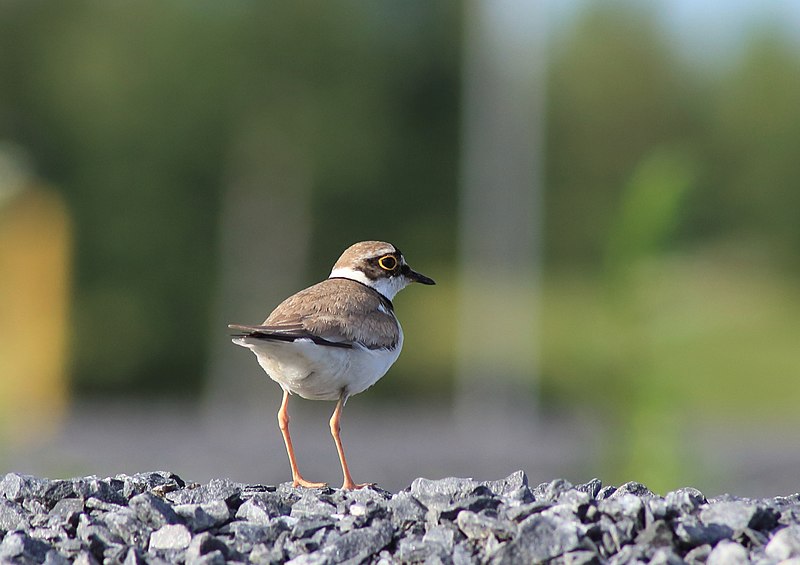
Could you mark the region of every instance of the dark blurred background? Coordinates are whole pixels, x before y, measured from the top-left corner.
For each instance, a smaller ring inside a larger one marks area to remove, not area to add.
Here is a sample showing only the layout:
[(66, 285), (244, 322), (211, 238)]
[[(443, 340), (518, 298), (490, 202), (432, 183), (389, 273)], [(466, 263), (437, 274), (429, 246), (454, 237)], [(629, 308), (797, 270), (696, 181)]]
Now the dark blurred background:
[[(274, 416), (280, 395), (247, 352), (229, 344), (225, 323), (259, 323), (283, 297), (326, 276), (342, 249), (363, 238), (393, 241), (416, 269), (437, 279), (438, 286), (408, 289), (395, 300), (407, 337), (401, 360), (375, 388), (347, 403), (343, 434), (355, 477), (399, 489), (421, 474), (498, 478), (522, 466), (536, 483), (562, 475), (578, 483), (598, 475), (606, 484), (637, 480), (660, 492), (690, 484), (709, 494), (774, 495), (799, 491), (800, 437), (800, 5), (790, 2), (521, 2), (335, 2), (0, 0), (0, 461), (3, 469), (57, 476), (167, 468), (196, 481), (219, 476), (275, 484), (290, 476)], [(337, 461), (325, 424), (333, 405), (299, 401), (292, 404), (301, 467), (309, 479), (337, 482)], [(476, 162), (493, 151), (510, 162), (498, 175), (475, 176)], [(488, 256), (497, 281), (480, 274)], [(481, 346), (503, 354), (480, 361)], [(506, 303), (474, 304), (493, 293)], [(488, 134), (476, 116), (489, 116)]]

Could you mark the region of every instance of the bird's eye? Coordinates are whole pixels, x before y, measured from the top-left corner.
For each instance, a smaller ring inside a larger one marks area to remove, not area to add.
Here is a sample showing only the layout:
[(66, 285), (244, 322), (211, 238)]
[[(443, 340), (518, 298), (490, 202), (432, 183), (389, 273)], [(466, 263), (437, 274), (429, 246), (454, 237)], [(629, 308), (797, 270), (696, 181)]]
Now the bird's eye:
[(387, 271), (392, 271), (397, 268), (398, 262), (395, 256), (391, 255), (385, 255), (378, 260), (378, 263), (381, 268)]

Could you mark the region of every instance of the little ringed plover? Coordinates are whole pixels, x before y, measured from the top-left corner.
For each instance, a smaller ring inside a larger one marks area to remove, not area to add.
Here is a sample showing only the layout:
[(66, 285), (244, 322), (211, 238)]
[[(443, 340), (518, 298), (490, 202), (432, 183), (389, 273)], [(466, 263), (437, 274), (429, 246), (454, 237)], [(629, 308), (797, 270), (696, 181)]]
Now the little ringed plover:
[(344, 489), (356, 489), (367, 485), (354, 483), (347, 465), (340, 437), (340, 419), (342, 410), (348, 398), (365, 390), (377, 382), (398, 358), (403, 344), (403, 331), (394, 312), (392, 300), (397, 293), (412, 282), (433, 285), (434, 280), (411, 269), (398, 249), (391, 244), (377, 241), (365, 241), (353, 245), (344, 251), (333, 267), (329, 278), (287, 298), (258, 326), (230, 324), (229, 328), (236, 330), (233, 343), (252, 350), (263, 370), (284, 390), (277, 420), (288, 452), (294, 486), (321, 487), (325, 484), (306, 481), (299, 472), (289, 432), (288, 400), (291, 393), (307, 399), (338, 401), (329, 423), (342, 468)]

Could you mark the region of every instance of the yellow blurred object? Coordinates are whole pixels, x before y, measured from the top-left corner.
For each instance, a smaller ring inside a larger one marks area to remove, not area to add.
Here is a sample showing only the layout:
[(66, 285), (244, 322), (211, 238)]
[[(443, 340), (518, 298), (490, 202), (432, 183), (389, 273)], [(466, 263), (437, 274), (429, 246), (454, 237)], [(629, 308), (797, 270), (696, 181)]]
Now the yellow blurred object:
[(69, 272), (71, 240), (71, 227), (66, 209), (60, 195), (45, 187), (35, 185), (29, 177), (8, 179), (0, 176), (0, 294), (0, 440), (7, 443), (22, 443), (44, 438), (57, 430), (64, 416), (68, 396), (67, 367), (67, 333)]

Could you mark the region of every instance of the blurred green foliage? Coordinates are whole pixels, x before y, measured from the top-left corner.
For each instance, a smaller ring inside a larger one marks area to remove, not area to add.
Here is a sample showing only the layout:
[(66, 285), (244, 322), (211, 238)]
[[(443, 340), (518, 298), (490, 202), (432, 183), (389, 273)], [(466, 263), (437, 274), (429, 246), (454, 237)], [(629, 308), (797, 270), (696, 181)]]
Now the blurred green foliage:
[(762, 421), (785, 417), (800, 398), (800, 357), (794, 344), (800, 343), (797, 238), (800, 234), (800, 173), (795, 153), (800, 134), (800, 55), (787, 37), (768, 29), (754, 33), (741, 52), (710, 71), (679, 57), (645, 11), (618, 11), (596, 6), (553, 45), (549, 101), (546, 268), (542, 327), (543, 385), (549, 401), (601, 407), (613, 418), (617, 450), (607, 452), (608, 475), (618, 482), (647, 476), (648, 485), (662, 491), (706, 477), (692, 455), (692, 430), (697, 418)]
[[(403, 241), (442, 256), (453, 246), (454, 228), (450, 212), (455, 189), (459, 12), (457, 5), (364, 3), (144, 2), (109, 3), (93, 0), (2, 2), (0, 13), (0, 138), (12, 138), (33, 154), (40, 172), (64, 191), (77, 226), (73, 373), (76, 386), (87, 391), (166, 392), (200, 388), (210, 341), (225, 336), (208, 333), (215, 290), (219, 220), (225, 182), (236, 161), (239, 141), (255, 123), (269, 131), (277, 146), (256, 148), (266, 154), (298, 151), (308, 156), (314, 180), (314, 232), (332, 234), (318, 239), (312, 255), (326, 266), (355, 236)], [(357, 226), (357, 234), (347, 234), (347, 226)], [(263, 179), (264, 190), (270, 190), (271, 179)]]
[[(424, 390), (447, 390), (451, 375), (455, 264), (462, 3), (408, 2), (156, 2), (52, 1), (0, 2), (0, 137), (23, 145), (34, 156), (39, 173), (63, 191), (76, 225), (73, 379), (82, 391), (196, 390), (204, 374), (210, 341), (225, 338), (209, 325), (217, 278), (220, 208), (242, 138), (254, 124), (269, 131), (274, 144), (256, 147), (265, 154), (300, 152), (311, 170), (312, 266), (308, 281), (320, 278), (343, 247), (360, 238), (386, 238), (413, 252), (413, 264), (441, 282), (434, 303), (403, 298), (405, 326), (418, 326), (396, 371), (406, 372), (383, 388), (393, 394), (415, 381)], [(649, 444), (680, 451), (673, 436), (650, 441), (695, 407), (735, 415), (756, 399), (766, 415), (799, 399), (798, 263), (800, 192), (800, 53), (782, 33), (769, 29), (753, 34), (740, 51), (710, 70), (680, 56), (652, 13), (625, 2), (588, 3), (575, 22), (550, 37), (547, 78), (542, 311), (542, 389), (547, 401), (640, 407), (619, 414), (621, 428), (639, 434), (629, 440), (638, 454)], [(658, 460), (667, 469), (681, 454)]]

